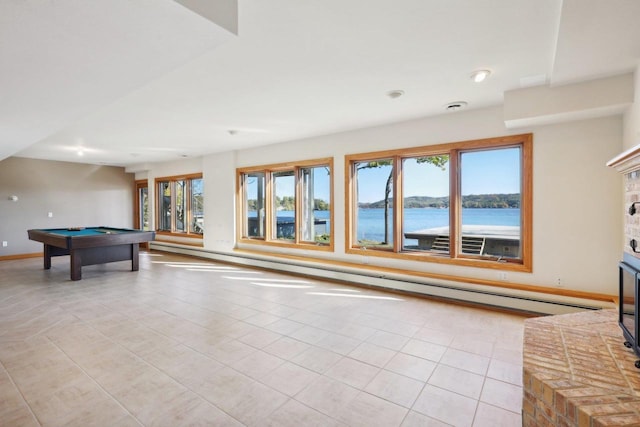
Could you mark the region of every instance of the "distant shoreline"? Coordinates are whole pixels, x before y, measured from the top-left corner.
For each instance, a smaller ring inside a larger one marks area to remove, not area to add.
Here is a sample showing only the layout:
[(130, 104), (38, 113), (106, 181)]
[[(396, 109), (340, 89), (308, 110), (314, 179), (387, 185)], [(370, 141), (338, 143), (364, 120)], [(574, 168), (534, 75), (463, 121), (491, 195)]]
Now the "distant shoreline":
[[(520, 193), (514, 193), (512, 194), (492, 194), (470, 195), (462, 196), (462, 208), (502, 209), (509, 208), (520, 208)], [(404, 198), (403, 209), (420, 208), (448, 209), (449, 205), (449, 197), (412, 196)], [(362, 209), (379, 209), (385, 207), (385, 200), (368, 203), (359, 203), (358, 207)], [(393, 199), (389, 198), (389, 206), (393, 205)]]

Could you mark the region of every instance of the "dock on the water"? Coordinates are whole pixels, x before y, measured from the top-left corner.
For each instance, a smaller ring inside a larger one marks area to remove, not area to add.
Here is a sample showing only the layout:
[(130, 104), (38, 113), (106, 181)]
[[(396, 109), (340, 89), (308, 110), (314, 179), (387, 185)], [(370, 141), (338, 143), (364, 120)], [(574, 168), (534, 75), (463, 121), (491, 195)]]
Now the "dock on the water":
[[(462, 253), (466, 254), (491, 256), (512, 258), (520, 256), (520, 227), (516, 226), (474, 225), (462, 225)], [(448, 253), (450, 249), (449, 226), (444, 226), (403, 233), (406, 239), (414, 239), (418, 241), (417, 246), (408, 244), (407, 249), (429, 250)]]

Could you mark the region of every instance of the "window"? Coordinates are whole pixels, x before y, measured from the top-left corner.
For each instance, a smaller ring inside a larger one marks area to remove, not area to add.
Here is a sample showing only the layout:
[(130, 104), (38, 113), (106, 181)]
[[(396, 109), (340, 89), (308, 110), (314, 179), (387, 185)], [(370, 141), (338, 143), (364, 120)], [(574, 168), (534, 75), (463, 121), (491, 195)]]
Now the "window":
[(303, 245), (307, 248), (326, 250), (332, 250), (332, 197), (331, 193), (332, 179), (332, 159), (321, 159), (284, 165), (271, 165), (246, 169), (238, 169), (238, 199), (239, 223), (243, 225), (238, 228), (240, 233), (239, 240), (246, 243), (283, 245), (295, 247)]
[(186, 232), (186, 228), (185, 217), (187, 207), (186, 206), (186, 196), (185, 192), (186, 186), (186, 180), (174, 180), (175, 188), (175, 208), (176, 216), (175, 231), (180, 232)]
[(156, 178), (158, 215), (156, 223), (158, 232), (182, 235), (192, 235), (196, 237), (201, 237), (204, 231), (203, 194), (203, 180), (201, 174), (185, 176)]
[(271, 225), (272, 235), (276, 239), (291, 242), (295, 242), (296, 232), (296, 207), (295, 186), (296, 182), (294, 170), (287, 170), (272, 173), (273, 190), (272, 211), (276, 214), (271, 216)]
[(392, 178), (393, 174), (393, 159), (375, 159), (361, 162), (356, 162), (354, 166), (357, 186), (356, 192), (357, 196), (355, 208), (357, 209), (356, 222), (356, 230), (358, 245), (365, 247), (374, 247), (378, 249), (388, 249), (393, 247), (393, 235), (391, 231), (393, 220), (393, 210), (391, 204), (393, 200)]
[(532, 135), (520, 135), (415, 148), (346, 156), (347, 175), (350, 181), (347, 197), (347, 233), (346, 252), (360, 254), (366, 249), (368, 255), (527, 271), (531, 270)]
[[(150, 215), (149, 202), (149, 194), (148, 181), (146, 180), (136, 180), (135, 182), (136, 192), (134, 200), (134, 227), (141, 230), (148, 231), (150, 230), (149, 213)], [(148, 249), (149, 245), (148, 242), (140, 243), (140, 248)]]
[(148, 188), (147, 183), (145, 180), (142, 184), (137, 184), (136, 223), (136, 228), (146, 231), (150, 231), (149, 224), (149, 207)]
[(157, 223), (158, 225), (158, 231), (162, 230), (165, 231), (172, 231), (172, 202), (171, 191), (172, 187), (170, 181), (160, 181), (158, 185), (158, 192), (159, 210), (158, 208), (159, 215)]
[(252, 238), (264, 238), (266, 221), (265, 210), (265, 172), (250, 172), (242, 175), (242, 188), (244, 189), (243, 198), (244, 201), (242, 210), (245, 214), (243, 225), (243, 235)]
[(449, 159), (448, 154), (402, 158), (403, 193), (402, 206), (402, 250), (407, 251), (423, 251), (444, 254), (450, 253), (448, 239), (439, 238), (429, 243), (423, 236), (429, 230), (438, 235), (447, 234), (450, 220), (449, 175)]
[(462, 199), (461, 219), (462, 243), (460, 250), (462, 254), (482, 255), (517, 259), (521, 257), (520, 212), (521, 197), (520, 184), (521, 179), (520, 174), (521, 147), (506, 148), (475, 151), (465, 151), (460, 153), (460, 192)]
[(331, 188), (330, 166), (313, 166), (311, 167), (305, 167), (300, 169), (301, 181), (301, 211), (300, 228), (301, 240), (308, 243), (327, 244), (331, 242), (330, 224), (331, 202), (330, 190)]
[(191, 208), (189, 211), (189, 217), (190, 229), (195, 233), (202, 234), (204, 230), (203, 184), (203, 178), (195, 178), (191, 180), (190, 192)]

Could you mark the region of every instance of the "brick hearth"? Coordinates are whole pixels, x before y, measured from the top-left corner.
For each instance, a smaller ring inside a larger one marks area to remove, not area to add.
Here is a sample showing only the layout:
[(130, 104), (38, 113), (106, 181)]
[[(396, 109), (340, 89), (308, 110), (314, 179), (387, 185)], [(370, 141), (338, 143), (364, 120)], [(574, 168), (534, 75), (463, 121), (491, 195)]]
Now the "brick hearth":
[(617, 322), (617, 310), (601, 310), (530, 319), (525, 320), (523, 375), (524, 390), (523, 405), (523, 426), (577, 426), (582, 427), (634, 425), (640, 427), (640, 370), (634, 366), (637, 356), (623, 345), (624, 339)]

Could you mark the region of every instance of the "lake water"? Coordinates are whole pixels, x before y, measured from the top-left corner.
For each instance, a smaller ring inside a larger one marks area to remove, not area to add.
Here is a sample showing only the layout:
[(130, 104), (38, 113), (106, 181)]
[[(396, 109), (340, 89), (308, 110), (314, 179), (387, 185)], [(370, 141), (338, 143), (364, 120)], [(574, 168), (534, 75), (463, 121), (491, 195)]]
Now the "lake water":
[[(493, 225), (520, 226), (520, 209), (514, 208), (499, 209), (481, 208), (462, 209), (462, 224), (467, 225)], [(447, 226), (449, 222), (449, 209), (418, 208), (416, 209), (405, 209), (404, 214), (404, 231), (408, 232), (437, 227)], [(363, 239), (381, 242), (384, 238), (384, 209), (358, 209), (358, 240)], [(314, 211), (316, 218), (327, 220), (327, 230), (329, 230), (329, 211)], [(294, 213), (290, 211), (278, 211), (278, 217), (293, 217)], [(411, 244), (410, 239), (404, 244)]]

